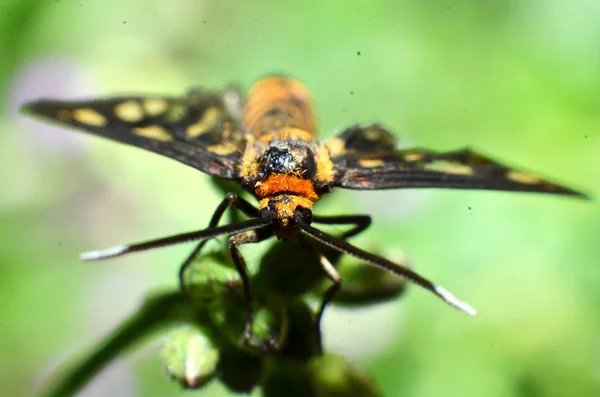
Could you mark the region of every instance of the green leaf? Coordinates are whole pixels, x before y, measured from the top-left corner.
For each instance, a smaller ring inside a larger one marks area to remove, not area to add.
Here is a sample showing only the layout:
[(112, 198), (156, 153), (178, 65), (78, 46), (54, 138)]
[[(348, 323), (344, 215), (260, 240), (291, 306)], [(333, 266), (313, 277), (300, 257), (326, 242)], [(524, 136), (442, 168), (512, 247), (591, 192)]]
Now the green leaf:
[(147, 299), (139, 310), (129, 318), (118, 328), (113, 332), (95, 349), (81, 360), (75, 359), (70, 360), (57, 370), (53, 376), (54, 381), (45, 388), (41, 395), (51, 397), (61, 397), (74, 395), (91, 379), (97, 374), (109, 363), (114, 359), (124, 353), (127, 349), (153, 332), (163, 328), (172, 323), (184, 321), (196, 321), (195, 314), (189, 299), (185, 294), (178, 292), (170, 292), (157, 295)]

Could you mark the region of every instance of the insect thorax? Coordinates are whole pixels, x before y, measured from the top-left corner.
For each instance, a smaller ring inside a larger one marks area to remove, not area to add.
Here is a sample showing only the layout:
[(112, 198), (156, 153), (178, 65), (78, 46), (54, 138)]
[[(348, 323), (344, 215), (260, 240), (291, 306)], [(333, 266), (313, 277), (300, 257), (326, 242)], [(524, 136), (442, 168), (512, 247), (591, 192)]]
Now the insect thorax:
[(260, 210), (268, 208), (277, 214), (276, 228), (282, 233), (277, 232), (280, 237), (284, 237), (292, 233), (291, 222), (297, 210), (302, 209), (311, 211), (315, 202), (328, 186), (321, 178), (319, 171), (323, 174), (322, 153), (323, 148), (316, 142), (296, 139), (277, 139), (269, 142), (265, 142), (258, 140), (250, 140), (246, 149), (242, 166), (243, 184), (250, 191), (260, 200)]
[(317, 172), (317, 162), (314, 143), (296, 140), (276, 140), (265, 146), (257, 159), (256, 178), (253, 185), (254, 193), (261, 199), (271, 199), (279, 195), (299, 196), (309, 201), (304, 202), (306, 208), (312, 209), (312, 203), (318, 199), (318, 195), (315, 191), (315, 180)]
[(260, 210), (268, 209), (276, 214), (276, 234), (281, 237), (294, 233), (292, 219), (299, 209), (305, 213), (312, 210), (314, 203), (322, 193), (328, 191), (333, 181), (333, 165), (326, 148), (315, 141), (316, 125), (316, 116), (311, 103), (309, 91), (297, 80), (280, 77), (270, 77), (257, 82), (250, 91), (247, 101), (242, 126), (248, 133), (246, 146), (239, 173), (243, 186), (254, 194), (260, 201)]

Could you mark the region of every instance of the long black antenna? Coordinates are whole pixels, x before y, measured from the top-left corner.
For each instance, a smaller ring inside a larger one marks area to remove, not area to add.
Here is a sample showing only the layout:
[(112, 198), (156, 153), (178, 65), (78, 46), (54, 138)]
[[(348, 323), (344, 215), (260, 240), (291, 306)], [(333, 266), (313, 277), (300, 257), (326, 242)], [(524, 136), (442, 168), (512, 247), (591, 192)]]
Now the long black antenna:
[(127, 245), (120, 245), (103, 250), (93, 251), (80, 254), (80, 258), (85, 261), (91, 261), (100, 260), (122, 256), (131, 253), (187, 242), (201, 240), (206, 240), (218, 237), (261, 228), (272, 224), (273, 218), (260, 219), (251, 219), (240, 223), (205, 229), (171, 236), (149, 241)]
[(444, 288), (433, 283), (411, 270), (407, 268), (394, 263), (382, 257), (364, 251), (338, 238), (328, 235), (313, 227), (304, 221), (301, 215), (296, 215), (295, 219), (297, 226), (307, 235), (330, 247), (376, 265), (392, 272), (430, 291), (452, 306), (472, 316), (476, 315), (476, 310), (468, 304), (457, 299), (454, 295)]

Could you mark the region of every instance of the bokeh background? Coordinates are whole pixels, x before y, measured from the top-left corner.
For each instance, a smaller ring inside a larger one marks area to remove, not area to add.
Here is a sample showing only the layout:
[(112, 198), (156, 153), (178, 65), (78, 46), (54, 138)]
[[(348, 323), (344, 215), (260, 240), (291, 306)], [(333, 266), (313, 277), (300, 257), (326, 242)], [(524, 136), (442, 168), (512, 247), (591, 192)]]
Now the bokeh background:
[[(256, 79), (272, 72), (293, 74), (305, 82), (314, 94), (325, 139), (354, 122), (382, 122), (401, 137), (404, 145), (420, 145), (443, 151), (469, 145), (508, 163), (531, 169), (600, 198), (600, 2), (593, 0), (557, 1), (341, 1), (66, 0), (3, 0), (0, 9), (0, 384), (1, 396), (31, 395), (64, 358), (89, 348), (132, 312), (148, 293), (175, 287), (178, 266), (191, 247), (176, 247), (100, 263), (80, 263), (78, 252), (204, 227), (220, 197), (206, 176), (180, 164), (143, 151), (26, 119), (16, 111), (23, 101), (40, 97), (77, 98), (121, 93), (182, 94), (191, 86), (218, 88), (235, 82), (245, 89)], [(600, 396), (600, 207), (597, 202), (538, 195), (470, 191), (412, 190), (362, 193), (338, 191), (315, 212), (372, 213), (374, 226), (354, 242), (363, 246), (378, 244), (385, 250), (401, 249), (412, 257), (418, 270), (474, 305), (481, 313), (475, 319), (462, 315), (416, 287), (395, 303), (361, 310), (328, 310), (324, 329), (327, 347), (357, 362), (368, 371), (387, 396)], [(130, 351), (99, 375), (80, 395), (85, 396), (228, 396), (217, 383), (198, 393), (185, 393), (164, 375), (157, 355), (159, 341), (152, 341)]]

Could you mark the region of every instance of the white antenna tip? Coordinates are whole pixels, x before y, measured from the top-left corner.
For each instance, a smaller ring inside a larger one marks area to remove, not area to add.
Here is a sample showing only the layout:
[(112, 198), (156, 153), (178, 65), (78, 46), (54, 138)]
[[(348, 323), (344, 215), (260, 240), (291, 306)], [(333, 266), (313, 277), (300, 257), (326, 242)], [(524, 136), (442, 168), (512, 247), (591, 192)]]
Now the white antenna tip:
[(84, 261), (90, 261), (99, 260), (112, 257), (117, 256), (122, 254), (128, 250), (128, 246), (124, 245), (121, 245), (113, 247), (104, 250), (92, 251), (87, 252), (80, 254), (80, 259)]
[(448, 303), (452, 306), (464, 312), (469, 315), (474, 316), (477, 314), (477, 311), (471, 306), (465, 302), (458, 300), (454, 295), (444, 288), (440, 286), (435, 286), (435, 291)]

